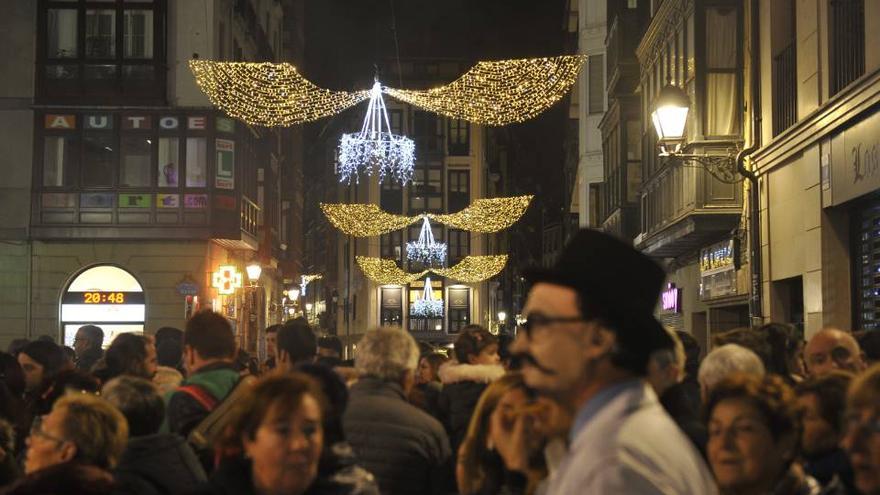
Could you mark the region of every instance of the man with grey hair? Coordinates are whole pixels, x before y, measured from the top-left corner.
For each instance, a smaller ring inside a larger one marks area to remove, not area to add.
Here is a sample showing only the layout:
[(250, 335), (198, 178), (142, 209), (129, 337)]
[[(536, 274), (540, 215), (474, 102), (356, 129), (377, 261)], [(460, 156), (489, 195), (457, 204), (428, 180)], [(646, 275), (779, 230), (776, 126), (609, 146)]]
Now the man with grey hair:
[(413, 385), (419, 357), (419, 348), (411, 335), (399, 328), (385, 327), (367, 332), (357, 346), (354, 365), (361, 378), (351, 387), (349, 403), (343, 418), (344, 433), (366, 469), (375, 475), (382, 493), (401, 494), (436, 494), (447, 493), (452, 479), (451, 452), (449, 441), (441, 423), (420, 409), (408, 403), (407, 396)]
[(756, 375), (760, 377), (765, 374), (765, 367), (757, 354), (747, 348), (734, 344), (727, 344), (716, 348), (709, 353), (700, 365), (698, 377), (704, 401), (713, 387), (732, 373), (747, 373)]

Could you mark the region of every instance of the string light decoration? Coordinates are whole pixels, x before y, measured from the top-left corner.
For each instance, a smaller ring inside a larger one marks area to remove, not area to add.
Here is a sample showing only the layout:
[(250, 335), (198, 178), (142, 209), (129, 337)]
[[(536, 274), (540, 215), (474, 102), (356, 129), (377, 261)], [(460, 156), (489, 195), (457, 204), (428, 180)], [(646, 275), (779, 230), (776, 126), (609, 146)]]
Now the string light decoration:
[[(381, 87), (381, 91), (401, 101), (448, 117), (463, 119), (481, 125), (500, 126), (523, 121), (535, 117), (561, 99), (576, 81), (585, 59), (581, 54), (551, 57), (480, 62), (449, 84), (426, 90), (411, 90)], [(369, 98), (372, 91), (332, 91), (318, 87), (300, 75), (291, 64), (221, 62), (206, 60), (190, 60), (189, 65), (198, 85), (214, 104), (231, 116), (253, 125), (270, 127), (294, 125), (333, 115)]]
[[(426, 214), (428, 218), (451, 227), (479, 233), (494, 233), (509, 227), (521, 218), (533, 198), (531, 195), (523, 196), (474, 200), (473, 204), (454, 214)], [(332, 225), (347, 235), (358, 237), (371, 237), (403, 229), (421, 219), (422, 215), (408, 216), (392, 214), (382, 211), (377, 204), (335, 204), (321, 203), (321, 209)]]
[(360, 256), (356, 257), (356, 261), (367, 278), (380, 285), (404, 285), (409, 284), (432, 272), (450, 279), (468, 283), (478, 283), (497, 275), (507, 263), (508, 255), (490, 255), (488, 256), (467, 256), (454, 266), (450, 268), (432, 268), (416, 273), (409, 273), (399, 268), (394, 260), (381, 258)]
[(249, 124), (267, 127), (288, 126), (312, 121), (334, 115), (369, 98), (370, 91), (349, 92), (328, 90), (318, 87), (300, 75), (294, 66), (287, 63), (220, 62), (207, 60), (189, 60), (189, 66), (200, 89), (207, 95), (211, 102), (232, 117), (239, 119)]
[(300, 295), (305, 296), (306, 294), (306, 290), (309, 283), (315, 280), (322, 279), (322, 275), (318, 274), (311, 274), (307, 275), (301, 275), (301, 281), (300, 286), (301, 290)]
[(447, 254), (447, 243), (436, 242), (428, 219), (426, 216), (423, 221), (422, 227), (417, 241), (408, 242), (406, 246), (407, 260), (420, 262), (428, 266), (445, 265)]
[(508, 255), (490, 255), (488, 256), (467, 256), (454, 266), (450, 268), (434, 268), (430, 271), (447, 278), (467, 283), (476, 283), (481, 282), (495, 276), (503, 270), (508, 260)]
[(538, 58), (480, 62), (452, 83), (431, 89), (421, 91), (385, 88), (385, 92), (396, 99), (448, 117), (466, 120), (477, 124), (499, 126), (525, 121), (538, 115), (562, 98), (576, 81), (586, 57), (578, 55)]
[(511, 226), (522, 217), (534, 196), (531, 195), (511, 197), (484, 199), (477, 199), (468, 207), (456, 213), (448, 214), (428, 214), (429, 218), (450, 227), (478, 233), (495, 233)]
[(403, 229), (419, 220), (422, 216), (405, 216), (387, 213), (381, 210), (379, 206), (374, 204), (333, 204), (321, 203), (320, 206), (323, 212), (332, 225), (347, 235), (358, 237), (371, 237)]
[(428, 273), (427, 270), (417, 273), (407, 273), (398, 266), (394, 260), (372, 257), (357, 256), (356, 261), (366, 276), (371, 280), (381, 285), (407, 285), (419, 279), (423, 276)]
[(443, 310), (444, 304), (443, 299), (434, 299), (432, 283), (430, 277), (426, 277), (424, 291), (422, 297), (412, 302), (409, 315), (422, 318), (439, 318), (443, 316)]
[(368, 108), (360, 132), (343, 134), (340, 141), (337, 172), (340, 177), (340, 181), (350, 184), (353, 179), (357, 184), (360, 171), (369, 175), (377, 171), (381, 183), (389, 176), (404, 186), (412, 180), (414, 163), (415, 146), (414, 141), (406, 137), (393, 134), (382, 95), (382, 88), (377, 79), (371, 89)]

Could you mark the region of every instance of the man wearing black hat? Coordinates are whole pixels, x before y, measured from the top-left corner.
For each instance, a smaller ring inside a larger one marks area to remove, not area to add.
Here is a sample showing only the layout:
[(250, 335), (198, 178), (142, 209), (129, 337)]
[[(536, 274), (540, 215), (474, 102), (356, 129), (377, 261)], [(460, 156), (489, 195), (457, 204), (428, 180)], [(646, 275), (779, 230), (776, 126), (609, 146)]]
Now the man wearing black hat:
[[(705, 463), (687, 438), (665, 412), (651, 388), (643, 381), (652, 351), (670, 346), (669, 336), (652, 315), (665, 278), (664, 271), (654, 262), (628, 245), (597, 231), (581, 229), (568, 244), (555, 268), (532, 271), (526, 275), (532, 285), (524, 309), (525, 320), (510, 351), (522, 358), (524, 379), (529, 386), (554, 399), (572, 414), (574, 420), (569, 432), (569, 451), (549, 480), (547, 494), (716, 494), (717, 490)], [(511, 445), (522, 437), (523, 427), (515, 423), (509, 426)], [(502, 454), (527, 451), (515, 445), (498, 446)], [(524, 464), (507, 454), (505, 460), (512, 471)]]

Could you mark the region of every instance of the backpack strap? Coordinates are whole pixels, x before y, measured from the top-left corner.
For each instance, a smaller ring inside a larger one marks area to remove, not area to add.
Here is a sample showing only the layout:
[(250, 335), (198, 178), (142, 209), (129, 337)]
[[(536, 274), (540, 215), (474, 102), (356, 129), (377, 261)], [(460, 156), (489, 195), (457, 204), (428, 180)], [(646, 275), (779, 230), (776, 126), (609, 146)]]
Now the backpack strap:
[(177, 387), (177, 391), (182, 392), (190, 396), (209, 412), (213, 411), (218, 403), (217, 399), (200, 386), (193, 384)]

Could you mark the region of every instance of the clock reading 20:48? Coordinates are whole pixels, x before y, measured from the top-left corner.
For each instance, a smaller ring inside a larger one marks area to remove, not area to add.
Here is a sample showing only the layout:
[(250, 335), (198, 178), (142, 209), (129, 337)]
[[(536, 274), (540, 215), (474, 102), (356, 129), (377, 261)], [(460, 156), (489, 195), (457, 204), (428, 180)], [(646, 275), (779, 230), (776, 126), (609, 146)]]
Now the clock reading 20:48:
[(122, 292), (83, 292), (83, 303), (88, 304), (125, 304), (125, 294)]

